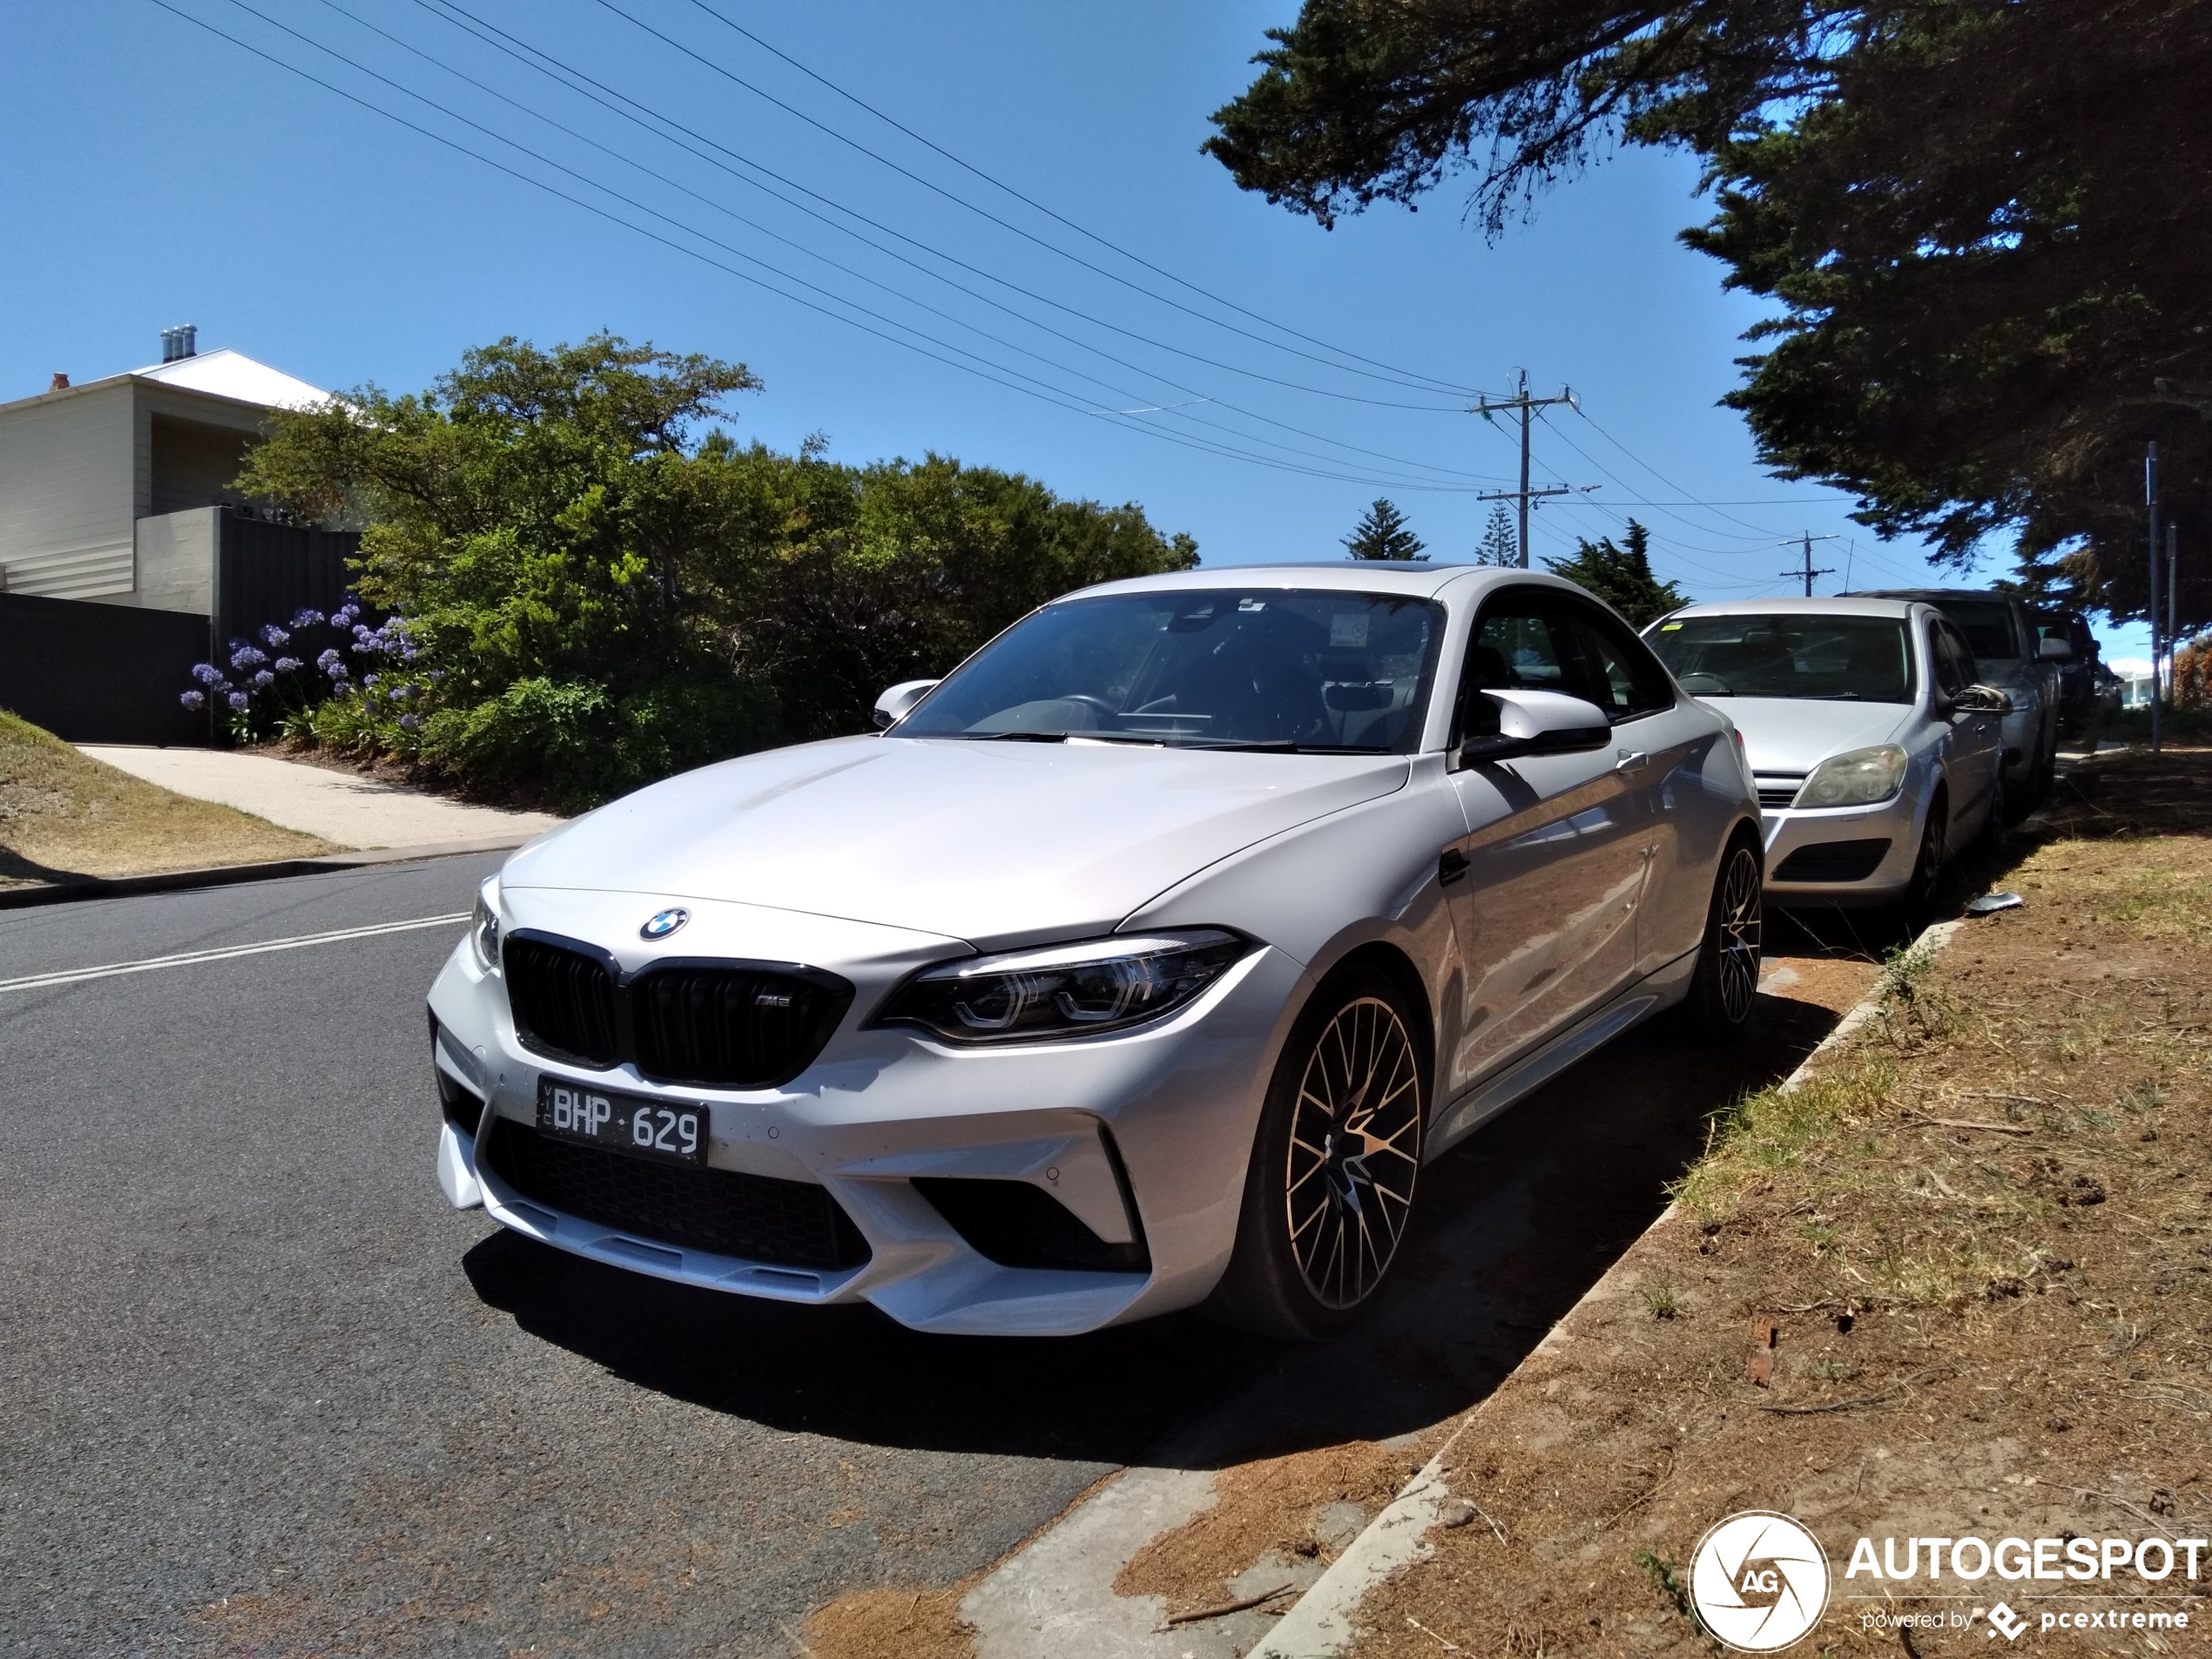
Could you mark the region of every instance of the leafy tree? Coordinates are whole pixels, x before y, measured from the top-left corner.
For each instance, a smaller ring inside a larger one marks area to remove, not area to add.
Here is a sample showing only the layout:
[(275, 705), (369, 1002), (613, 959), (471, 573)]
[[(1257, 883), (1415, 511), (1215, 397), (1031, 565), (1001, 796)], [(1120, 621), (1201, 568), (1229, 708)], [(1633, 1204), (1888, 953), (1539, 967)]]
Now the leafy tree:
[(2168, 511), (2182, 525), (2186, 623), (2212, 621), (2212, 428), (2189, 401), (2212, 378), (2212, 220), (2201, 210), (2212, 143), (2212, 10), (2186, 0), (1925, 0), (1909, 6), (1840, 0), (1454, 0), (1448, 5), (1306, 0), (1293, 27), (1275, 31), (1253, 84), (1218, 113), (1209, 148), (1245, 185), (1326, 223), (1380, 199), (1409, 204), (1456, 170), (1474, 173), (1474, 212), (1491, 233), (1615, 141), (1686, 147), (1703, 158), (1719, 212), (1684, 239), (1726, 264), (1725, 283), (1777, 302), (1730, 404), (1744, 411), (1764, 459), (1782, 477), (1820, 479), (1858, 494), (1862, 520), (1885, 536), (1919, 532), (1962, 566), (1993, 534), (2014, 533), (2031, 587), (2066, 586), (2118, 613), (2140, 613), (2146, 597), (2141, 475), (2144, 442), (2160, 442)]
[(1407, 527), (1403, 513), (1387, 498), (1377, 498), (1343, 543), (1354, 559), (1385, 561), (1410, 561), (1426, 559), (1425, 543)]
[(867, 729), (868, 707), (884, 684), (942, 672), (1037, 603), (1085, 583), (1196, 564), (1195, 543), (1154, 532), (1138, 509), (1061, 501), (1032, 480), (934, 457), (858, 469), (828, 463), (813, 439), (794, 457), (737, 443), (714, 422), (731, 395), (759, 384), (743, 366), (660, 352), (605, 334), (548, 351), (510, 339), (474, 351), (423, 395), (395, 396), (371, 387), (318, 409), (278, 413), (239, 487), (308, 517), (345, 513), (366, 523), (357, 583), (367, 602), (397, 617), (406, 649), (388, 673), (315, 709), (311, 729), (326, 742), (407, 756), (459, 778), (583, 806), (687, 766), (784, 739)]
[(1514, 516), (1501, 502), (1494, 504), (1477, 550), (1476, 563), (1486, 566), (1516, 567), (1520, 561), (1518, 534)]
[(1550, 571), (1574, 582), (1612, 607), (1638, 630), (1689, 602), (1674, 583), (1659, 582), (1651, 570), (1649, 556), (1649, 531), (1632, 517), (1629, 522), (1623, 546), (1607, 536), (1595, 543), (1578, 537), (1578, 552), (1569, 559), (1545, 561)]

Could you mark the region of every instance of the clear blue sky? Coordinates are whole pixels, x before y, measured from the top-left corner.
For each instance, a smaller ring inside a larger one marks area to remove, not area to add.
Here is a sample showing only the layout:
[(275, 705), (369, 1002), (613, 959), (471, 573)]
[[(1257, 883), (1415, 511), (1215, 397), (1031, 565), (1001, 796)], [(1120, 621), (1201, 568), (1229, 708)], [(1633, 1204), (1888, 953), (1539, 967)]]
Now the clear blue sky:
[[(599, 329), (745, 361), (766, 388), (738, 401), (735, 430), (786, 449), (818, 430), (840, 461), (938, 453), (1028, 472), (1065, 495), (1139, 503), (1163, 529), (1191, 532), (1209, 564), (1328, 556), (1373, 496), (1394, 498), (1437, 557), (1466, 557), (1516, 462), (1509, 435), (1406, 379), (1503, 392), (1522, 368), (1540, 393), (1571, 384), (1588, 417), (1554, 409), (1536, 434), (1536, 482), (1601, 487), (1534, 516), (1538, 559), (1639, 518), (1652, 527), (1656, 567), (1701, 598), (1792, 591), (1784, 538), (1811, 531), (1820, 590), (1933, 580), (1915, 546), (1879, 543), (1848, 520), (1846, 497), (1763, 475), (1739, 418), (1717, 406), (1757, 310), (1672, 233), (1704, 215), (1689, 158), (1629, 152), (1557, 193), (1494, 246), (1461, 219), (1465, 187), (1447, 185), (1414, 212), (1380, 208), (1328, 232), (1240, 191), (1197, 145), (1288, 3), (1050, 5), (985, 0), (705, 3), (922, 137), (1113, 246), (1090, 240), (860, 109), (686, 0), (169, 0), (177, 10), (651, 233), (640, 234), (376, 115), (145, 0), (40, 6), (0, 6), (0, 127), (10, 161), (0, 186), (0, 401), (42, 390), (56, 369), (81, 381), (156, 360), (161, 327), (197, 322), (203, 349), (228, 345), (321, 386), (419, 389), (469, 346), (511, 333), (548, 343)], [(1034, 397), (861, 331), (852, 320), (1042, 394)], [(496, 30), (570, 77), (565, 86), (486, 41)], [(844, 314), (841, 322), (693, 257), (698, 253)], [(1349, 371), (1349, 357), (1406, 371), (1394, 380)]]

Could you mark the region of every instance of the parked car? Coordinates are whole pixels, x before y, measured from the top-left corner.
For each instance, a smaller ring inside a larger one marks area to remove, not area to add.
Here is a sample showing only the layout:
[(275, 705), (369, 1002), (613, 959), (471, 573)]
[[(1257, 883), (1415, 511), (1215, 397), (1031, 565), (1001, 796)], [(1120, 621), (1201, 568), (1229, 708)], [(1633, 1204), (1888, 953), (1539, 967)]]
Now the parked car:
[(2016, 814), (2025, 812), (2050, 792), (2060, 732), (2059, 664), (2071, 655), (2071, 646), (2062, 639), (2044, 637), (2033, 611), (2021, 596), (2000, 590), (1970, 591), (1929, 589), (1877, 590), (1854, 597), (1915, 600), (1938, 606), (1964, 632), (1984, 680), (2005, 691), (2013, 706), (2004, 723), (2005, 765), (2009, 801)]
[(1871, 598), (1757, 599), (1685, 607), (1659, 620), (1646, 635), (1685, 691), (1722, 703), (1744, 739), (1762, 806), (1769, 899), (1779, 905), (1931, 907), (1942, 869), (1957, 850), (2003, 822), (2006, 778), (1999, 763), (2006, 694), (1984, 684), (1964, 634), (1946, 613), (1924, 602)]
[(1041, 607), (940, 681), (894, 687), (878, 707), (886, 731), (738, 758), (650, 786), (540, 838), (482, 885), (473, 922), (428, 995), (444, 1122), (436, 1168), (447, 1197), (563, 1251), (690, 1285), (806, 1304), (867, 1301), (907, 1325), (939, 1332), (1072, 1333), (1206, 1302), (1251, 1327), (1314, 1337), (1370, 1305), (1399, 1252), (1422, 1164), (1581, 1055), (1665, 1007), (1721, 1036), (1750, 1015), (1759, 972), (1761, 866), (1757, 799), (1728, 718), (1681, 692), (1627, 624), (1562, 580), (1519, 570), (1359, 564), (1188, 572), (1100, 586)]
[(2033, 614), (2040, 639), (2060, 638), (2067, 642), (2069, 654), (2055, 663), (2059, 685), (2059, 727), (2061, 737), (2076, 735), (2097, 704), (2103, 673), (2098, 644), (2087, 619), (2080, 612), (2040, 610)]

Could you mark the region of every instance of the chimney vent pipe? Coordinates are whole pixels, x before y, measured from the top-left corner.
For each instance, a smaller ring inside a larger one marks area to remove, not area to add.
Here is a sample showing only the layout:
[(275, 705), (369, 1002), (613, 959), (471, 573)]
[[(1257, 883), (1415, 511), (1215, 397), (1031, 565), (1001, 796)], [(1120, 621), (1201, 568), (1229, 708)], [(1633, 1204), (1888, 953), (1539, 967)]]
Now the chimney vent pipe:
[(50, 393), (68, 389), (71, 384), (69, 377), (66, 373), (56, 372), (52, 374), (49, 389)]
[(163, 330), (161, 336), (163, 347), (162, 361), (165, 364), (196, 355), (196, 325), (186, 324)]

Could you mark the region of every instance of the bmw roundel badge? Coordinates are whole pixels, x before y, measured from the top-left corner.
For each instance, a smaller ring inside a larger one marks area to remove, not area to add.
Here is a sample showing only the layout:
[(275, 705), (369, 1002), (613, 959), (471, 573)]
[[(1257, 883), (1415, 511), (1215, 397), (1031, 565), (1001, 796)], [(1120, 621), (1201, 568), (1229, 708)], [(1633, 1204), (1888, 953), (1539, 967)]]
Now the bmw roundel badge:
[(673, 907), (658, 912), (644, 923), (639, 931), (641, 938), (655, 941), (666, 939), (683, 927), (690, 919), (690, 911), (682, 907)]

